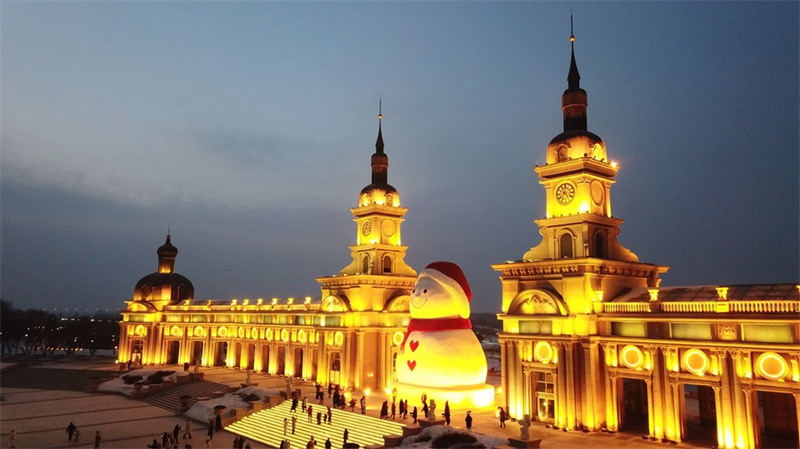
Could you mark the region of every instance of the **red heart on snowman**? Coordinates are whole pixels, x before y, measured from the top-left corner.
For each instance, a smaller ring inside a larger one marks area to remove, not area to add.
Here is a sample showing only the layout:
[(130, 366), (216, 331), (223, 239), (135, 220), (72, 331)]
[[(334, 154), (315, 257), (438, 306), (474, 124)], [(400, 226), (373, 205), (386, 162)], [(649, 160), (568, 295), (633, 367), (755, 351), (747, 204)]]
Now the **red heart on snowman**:
[(419, 345), (419, 342), (415, 340), (416, 341), (411, 341), (410, 340), (409, 345), (413, 353), (418, 347)]
[(414, 360), (408, 360), (407, 363), (408, 366), (411, 371), (413, 371), (416, 365), (416, 361)]

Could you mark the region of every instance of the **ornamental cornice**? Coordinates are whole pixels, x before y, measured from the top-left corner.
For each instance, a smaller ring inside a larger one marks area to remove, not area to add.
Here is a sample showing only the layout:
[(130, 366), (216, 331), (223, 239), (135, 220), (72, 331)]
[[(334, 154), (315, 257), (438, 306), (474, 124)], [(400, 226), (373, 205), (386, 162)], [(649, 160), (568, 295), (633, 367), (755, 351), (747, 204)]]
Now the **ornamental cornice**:
[(380, 286), (412, 289), (416, 281), (416, 277), (409, 276), (407, 277), (392, 276), (374, 275), (353, 275), (351, 276), (336, 276), (317, 278), (316, 281), (321, 284), (321, 288), (342, 287), (350, 287), (362, 285)]
[(646, 278), (650, 278), (659, 272), (659, 267), (653, 265), (639, 264), (633, 266), (613, 265), (608, 265), (607, 261), (595, 263), (589, 259), (574, 259), (567, 263), (560, 261), (548, 261), (545, 265), (541, 262), (529, 263), (523, 262), (492, 266), (494, 269), (502, 272), (502, 276), (511, 277), (575, 274), (590, 274)]

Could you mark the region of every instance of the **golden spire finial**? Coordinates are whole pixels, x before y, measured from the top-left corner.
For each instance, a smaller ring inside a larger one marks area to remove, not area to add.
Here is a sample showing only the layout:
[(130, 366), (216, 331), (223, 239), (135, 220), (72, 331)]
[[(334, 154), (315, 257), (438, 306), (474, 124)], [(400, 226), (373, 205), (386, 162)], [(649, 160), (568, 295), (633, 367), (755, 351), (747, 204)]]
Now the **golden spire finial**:
[(379, 96), (379, 112), (378, 117), (380, 121), (382, 118), (382, 96)]
[(570, 18), (570, 29), (571, 33), (570, 38), (570, 42), (574, 42), (575, 40), (573, 25), (573, 16), (571, 11)]

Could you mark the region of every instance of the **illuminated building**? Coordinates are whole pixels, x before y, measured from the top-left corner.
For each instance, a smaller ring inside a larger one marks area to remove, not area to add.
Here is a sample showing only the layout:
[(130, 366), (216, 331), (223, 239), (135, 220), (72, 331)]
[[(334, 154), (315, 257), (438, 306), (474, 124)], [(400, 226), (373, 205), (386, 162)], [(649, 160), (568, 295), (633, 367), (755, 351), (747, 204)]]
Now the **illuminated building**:
[(197, 362), (203, 366), (226, 366), (314, 380), (322, 384), (332, 382), (343, 386), (376, 390), (390, 388), (394, 381), (394, 359), (409, 320), (408, 307), (409, 294), (416, 280), (416, 272), (404, 262), (406, 248), (401, 243), (401, 228), (407, 209), (401, 206), (399, 193), (387, 181), (388, 162), (379, 121), (376, 150), (371, 159), (372, 182), (360, 192), (357, 206), (352, 211), (356, 225), (356, 244), (350, 247), (352, 262), (336, 275), (318, 278), (322, 293), (320, 298), (195, 300), (192, 282), (173, 271), (177, 251), (168, 237), (165, 244), (158, 249), (158, 272), (144, 277), (137, 283), (133, 297), (122, 314), (119, 362), (139, 361), (145, 364), (180, 364)]
[(502, 292), (501, 333), (502, 386), (510, 416), (520, 418), (527, 414), (558, 429), (590, 431), (624, 431), (640, 433), (645, 438), (667, 442), (690, 441), (727, 448), (755, 448), (773, 445), (778, 437), (781, 447), (797, 447), (800, 400), (800, 286), (795, 284), (677, 287), (659, 288), (660, 276), (668, 267), (639, 262), (636, 255), (616, 241), (622, 221), (611, 214), (610, 189), (620, 168), (608, 159), (604, 141), (586, 129), (587, 95), (580, 85), (573, 44), (567, 89), (562, 98), (564, 130), (548, 144), (545, 165), (535, 167), (546, 194), (546, 217), (536, 221), (543, 240), (524, 254), (522, 259), (491, 266), (501, 273)]

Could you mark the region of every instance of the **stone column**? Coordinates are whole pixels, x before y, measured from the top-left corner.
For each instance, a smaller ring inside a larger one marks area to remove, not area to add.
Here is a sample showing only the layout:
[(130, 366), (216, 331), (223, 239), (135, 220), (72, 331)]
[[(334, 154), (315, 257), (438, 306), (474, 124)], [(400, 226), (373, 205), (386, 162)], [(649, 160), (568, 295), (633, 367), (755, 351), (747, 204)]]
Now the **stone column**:
[(669, 408), (668, 413), (669, 418), (668, 437), (675, 442), (682, 442), (680, 407), (680, 384), (677, 379), (677, 377), (673, 378), (670, 378), (669, 383), (671, 398), (667, 403)]
[(661, 440), (665, 438), (665, 406), (663, 398), (664, 394), (664, 384), (661, 369), (662, 364), (658, 361), (658, 348), (654, 346), (644, 346), (650, 360), (650, 364), (652, 383), (652, 392), (651, 396), (653, 401), (652, 409), (653, 413), (653, 436)]
[(650, 437), (657, 437), (655, 429), (655, 411), (654, 402), (653, 385), (653, 381), (651, 377), (644, 379), (646, 385), (648, 404), (648, 431)]
[(505, 409), (508, 409), (509, 400), (508, 399), (509, 395), (508, 391), (509, 387), (508, 378), (508, 357), (507, 342), (504, 338), (500, 338), (499, 340), (501, 355), (501, 385), (504, 401), (500, 403), (505, 405)]
[[(356, 355), (354, 377), (354, 388), (362, 388), (363, 381), (362, 379), (364, 368), (364, 343), (365, 331), (356, 331)], [(390, 368), (391, 366), (391, 357), (390, 359)]]
[(567, 420), (566, 427), (573, 430), (576, 426), (575, 381), (574, 352), (574, 343), (570, 342), (564, 345), (565, 349), (566, 373), (566, 402)]
[(556, 425), (561, 428), (567, 428), (567, 401), (566, 362), (563, 349), (563, 344), (559, 342), (551, 344), (558, 355), (558, 362), (556, 367), (557, 389), (558, 393), (555, 400), (556, 406)]
[(391, 361), (387, 361), (387, 352), (386, 331), (379, 331), (377, 339), (378, 343), (379, 357), (378, 363), (377, 384), (378, 388), (382, 390), (388, 386), (390, 380), (389, 373), (387, 373), (387, 367)]
[(719, 448), (734, 448), (736, 441), (735, 417), (734, 396), (736, 396), (734, 389), (735, 366), (727, 356), (726, 351), (717, 351), (716, 354), (719, 358), (721, 370), (721, 388), (720, 395), (721, 401), (716, 404), (718, 410), (722, 410), (722, 420), (718, 420), (718, 426), (722, 423), (722, 430), (723, 440), (719, 442)]
[(717, 446), (721, 448), (724, 447), (724, 429), (725, 425), (724, 418), (724, 414), (722, 404), (722, 395), (721, 393), (722, 387), (716, 385), (712, 387), (714, 391), (715, 399), (716, 423), (717, 427)]
[(747, 448), (756, 448), (755, 434), (757, 433), (755, 429), (758, 424), (757, 418), (754, 413), (755, 411), (753, 405), (753, 392), (750, 385), (743, 385), (741, 390), (744, 397), (745, 413), (745, 418), (746, 432), (744, 432), (747, 439), (746, 439), (744, 447)]

